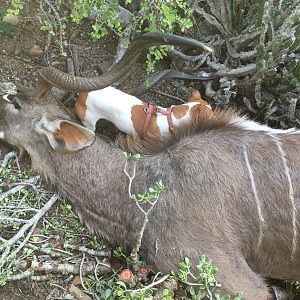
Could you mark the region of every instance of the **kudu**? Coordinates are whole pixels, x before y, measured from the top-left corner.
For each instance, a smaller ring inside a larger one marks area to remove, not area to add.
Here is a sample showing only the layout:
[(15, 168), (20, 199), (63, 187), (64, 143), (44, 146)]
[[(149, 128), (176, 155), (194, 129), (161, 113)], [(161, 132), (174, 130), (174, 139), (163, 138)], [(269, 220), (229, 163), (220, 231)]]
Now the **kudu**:
[[(163, 272), (175, 270), (178, 263), (187, 255), (195, 266), (200, 255), (207, 254), (219, 269), (217, 277), (224, 290), (232, 295), (242, 291), (246, 300), (271, 299), (268, 288), (262, 276), (284, 279), (300, 278), (300, 226), (299, 221), (300, 199), (300, 131), (292, 129), (285, 131), (275, 130), (238, 116), (234, 112), (216, 112), (212, 118), (179, 128), (175, 137), (167, 141), (144, 145), (145, 153), (151, 148), (152, 154), (143, 155), (137, 166), (137, 171), (132, 188), (133, 193), (142, 192), (160, 179), (167, 187), (152, 211), (142, 240), (141, 255), (154, 268)], [(33, 167), (53, 184), (61, 195), (69, 199), (74, 205), (82, 222), (94, 233), (103, 235), (114, 245), (118, 244), (129, 250), (136, 243), (144, 217), (132, 199), (128, 198), (128, 181), (123, 171), (124, 161), (123, 150), (87, 129), (77, 124), (73, 117), (49, 95), (45, 101), (37, 101), (35, 92), (19, 92), (11, 102), (1, 100), (0, 105), (0, 125), (1, 137), (9, 143), (27, 151), (31, 158)], [(132, 149), (140, 146), (131, 144)]]

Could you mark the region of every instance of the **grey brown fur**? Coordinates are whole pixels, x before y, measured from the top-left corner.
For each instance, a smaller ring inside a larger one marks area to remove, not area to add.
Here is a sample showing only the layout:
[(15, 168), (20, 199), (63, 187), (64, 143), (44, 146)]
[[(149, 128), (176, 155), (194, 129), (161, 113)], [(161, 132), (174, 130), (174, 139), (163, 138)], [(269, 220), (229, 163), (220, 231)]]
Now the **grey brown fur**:
[[(165, 273), (176, 269), (177, 264), (186, 256), (190, 257), (194, 265), (202, 254), (208, 255), (219, 269), (217, 278), (222, 284), (225, 291), (233, 295), (243, 290), (245, 300), (262, 299), (269, 299), (268, 289), (261, 276), (288, 279), (300, 278), (300, 221), (299, 217), (300, 205), (300, 132), (278, 134), (274, 137), (267, 133), (243, 129), (237, 125), (226, 125), (228, 119), (234, 117), (233, 113), (219, 113), (207, 127), (203, 126), (192, 130), (182, 128), (182, 134), (173, 142), (160, 148), (159, 152), (143, 156), (137, 167), (137, 175), (133, 185), (133, 192), (142, 192), (160, 179), (168, 188), (163, 194), (151, 213), (142, 243), (141, 252), (142, 256), (152, 267)], [(129, 250), (135, 244), (143, 218), (133, 201), (128, 198), (128, 181), (123, 171), (124, 157), (121, 149), (98, 136), (93, 145), (75, 154), (64, 154), (56, 151), (50, 146), (47, 138), (36, 131), (36, 125), (45, 113), (57, 118), (72, 120), (72, 116), (50, 99), (44, 102), (36, 104), (33, 94), (20, 94), (15, 97), (22, 109), (15, 109), (12, 103), (0, 100), (0, 131), (4, 133), (4, 139), (11, 144), (25, 149), (30, 155), (34, 169), (45, 176), (54, 185), (61, 195), (69, 199), (75, 206), (82, 222), (92, 231), (105, 237), (114, 245), (121, 245)], [(275, 142), (276, 138), (281, 142), (289, 170), (294, 192), (296, 212), (297, 248), (292, 260), (293, 228), (292, 221), (292, 208), (288, 187), (288, 183), (281, 156)], [(260, 221), (256, 203), (243, 150), (246, 149), (253, 174), (264, 220), (264, 225)], [(257, 249), (260, 227), (263, 233), (260, 245)]]

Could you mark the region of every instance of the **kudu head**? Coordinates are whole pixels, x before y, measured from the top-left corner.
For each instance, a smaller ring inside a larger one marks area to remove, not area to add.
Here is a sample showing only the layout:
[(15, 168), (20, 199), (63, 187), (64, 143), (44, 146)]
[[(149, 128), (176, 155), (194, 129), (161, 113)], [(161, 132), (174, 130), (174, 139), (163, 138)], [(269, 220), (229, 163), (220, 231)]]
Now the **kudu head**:
[(121, 60), (116, 64), (106, 73), (100, 76), (87, 78), (72, 76), (52, 67), (47, 67), (40, 70), (39, 75), (38, 84), (36, 90), (36, 99), (41, 100), (45, 99), (53, 86), (69, 91), (76, 92), (88, 92), (105, 88), (120, 80), (133, 66), (142, 52), (152, 46), (169, 45), (188, 46), (196, 48), (201, 48), (207, 51), (213, 52), (209, 47), (198, 41), (190, 38), (182, 37), (176, 35), (163, 33), (146, 33), (134, 39)]
[(27, 151), (38, 143), (49, 143), (53, 151), (73, 153), (91, 145), (94, 142), (95, 136), (93, 132), (78, 124), (76, 122), (68, 112), (51, 97), (48, 97), (47, 101), (36, 104), (34, 90), (23, 89), (16, 95), (9, 95), (1, 96), (0, 103), (0, 136), (7, 142), (20, 148), (25, 148)]

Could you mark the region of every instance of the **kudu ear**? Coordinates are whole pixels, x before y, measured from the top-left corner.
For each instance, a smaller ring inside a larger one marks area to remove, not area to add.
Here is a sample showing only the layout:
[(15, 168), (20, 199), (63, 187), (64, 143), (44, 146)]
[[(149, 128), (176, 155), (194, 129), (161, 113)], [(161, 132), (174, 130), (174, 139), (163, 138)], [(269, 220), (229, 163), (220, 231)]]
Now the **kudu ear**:
[(36, 132), (47, 137), (49, 142), (53, 149), (60, 152), (70, 153), (74, 153), (79, 151), (93, 144), (95, 140), (95, 136), (94, 132), (84, 127), (73, 122), (55, 117), (49, 117), (43, 116), (41, 120), (36, 124), (35, 128)]

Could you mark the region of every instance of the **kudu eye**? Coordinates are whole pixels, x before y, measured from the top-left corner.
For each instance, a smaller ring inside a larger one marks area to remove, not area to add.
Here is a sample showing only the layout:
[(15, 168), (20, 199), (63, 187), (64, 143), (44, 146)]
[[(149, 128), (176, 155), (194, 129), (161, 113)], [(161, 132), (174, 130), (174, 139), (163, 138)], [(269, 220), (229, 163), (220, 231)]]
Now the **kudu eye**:
[(21, 105), (15, 100), (14, 100), (10, 102), (14, 105), (15, 109), (20, 110), (21, 109)]

